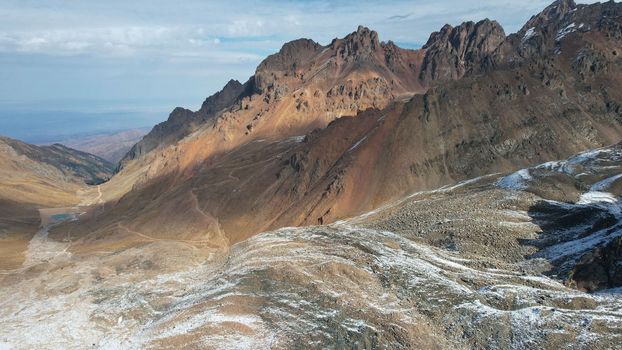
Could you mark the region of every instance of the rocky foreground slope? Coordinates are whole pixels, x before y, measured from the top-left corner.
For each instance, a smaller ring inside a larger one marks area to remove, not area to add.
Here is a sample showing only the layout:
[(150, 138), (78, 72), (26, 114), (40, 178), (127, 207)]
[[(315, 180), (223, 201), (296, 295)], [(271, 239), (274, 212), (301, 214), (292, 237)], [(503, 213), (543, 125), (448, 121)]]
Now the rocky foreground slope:
[(224, 251), (211, 247), (209, 241), (163, 240), (148, 236), (149, 232), (129, 232), (135, 242), (131, 248), (102, 243), (61, 229), (49, 237), (45, 228), (28, 251), (28, 262), (23, 268), (0, 274), (0, 296), (7, 301), (0, 310), (0, 345), (11, 348), (185, 348), (230, 349), (353, 348), (426, 348), (445, 349), (502, 348), (514, 349), (541, 348), (617, 349), (622, 343), (622, 302), (619, 264), (609, 264), (607, 256), (619, 260), (620, 220), (620, 192), (622, 181), (622, 146), (618, 145), (507, 174), (492, 174), (429, 191), (417, 192), (367, 214), (326, 226), (286, 228), (257, 235)]

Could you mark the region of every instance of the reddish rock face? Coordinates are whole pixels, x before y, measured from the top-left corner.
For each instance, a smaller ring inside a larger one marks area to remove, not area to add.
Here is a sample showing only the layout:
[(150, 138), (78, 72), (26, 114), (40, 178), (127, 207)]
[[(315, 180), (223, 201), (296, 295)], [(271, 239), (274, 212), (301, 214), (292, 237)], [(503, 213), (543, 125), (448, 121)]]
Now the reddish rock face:
[(426, 52), (421, 71), (420, 79), (427, 85), (436, 84), (445, 81), (459, 79), (468, 72), (484, 70), (489, 62), (490, 56), (506, 38), (503, 28), (496, 21), (484, 20), (477, 23), (469, 22), (453, 27), (446, 25), (438, 32), (432, 33), (427, 43), (423, 48)]
[[(309, 99), (303, 91), (296, 99), (296, 113), (304, 113), (304, 122), (314, 127), (300, 125), (295, 116), (288, 124), (293, 125), (297, 133), (306, 133), (317, 127), (322, 127), (335, 118), (345, 115), (353, 115), (368, 108), (384, 108), (393, 100), (423, 92), (431, 85), (444, 81), (461, 78), (467, 71), (479, 71), (489, 65), (490, 55), (505, 38), (503, 30), (497, 22), (486, 20), (478, 23), (468, 22), (454, 28), (447, 26), (433, 35), (422, 50), (404, 50), (390, 42), (380, 42), (377, 32), (362, 26), (342, 39), (335, 39), (325, 47), (309, 39), (300, 39), (284, 44), (279, 52), (268, 57), (257, 67), (255, 75), (244, 84), (232, 80), (221, 91), (206, 99), (199, 111), (195, 112), (180, 108), (174, 109), (168, 120), (158, 125), (128, 153), (121, 163), (121, 169), (131, 160), (139, 158), (155, 149), (172, 145), (198, 129), (229, 113), (237, 114), (240, 109), (252, 109), (253, 101), (264, 101), (267, 105), (255, 112), (255, 117), (260, 118), (267, 113), (283, 113), (280, 106), (290, 103), (286, 96), (296, 91), (306, 90), (315, 98)], [(255, 129), (255, 121), (250, 121), (248, 131)]]

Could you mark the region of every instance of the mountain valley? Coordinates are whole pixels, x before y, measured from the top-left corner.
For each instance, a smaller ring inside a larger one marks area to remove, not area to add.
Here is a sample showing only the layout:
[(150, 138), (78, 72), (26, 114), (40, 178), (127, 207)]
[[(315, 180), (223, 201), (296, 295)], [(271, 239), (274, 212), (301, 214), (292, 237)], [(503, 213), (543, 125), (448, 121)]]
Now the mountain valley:
[(247, 82), (232, 80), (194, 111), (179, 107), (120, 156), (142, 132), (81, 141), (80, 145), (117, 163), (61, 145), (36, 146), (0, 137), (0, 324), (0, 349), (60, 348), (147, 349), (296, 349), (300, 348), (423, 349), (545, 348), (616, 349), (622, 344), (622, 87), (622, 4), (611, 1), (586, 5), (569, 0), (557, 0), (510, 35), (493, 19), (444, 26), (419, 49), (403, 49), (364, 26), (324, 46), (309, 39), (294, 40), (261, 62)]

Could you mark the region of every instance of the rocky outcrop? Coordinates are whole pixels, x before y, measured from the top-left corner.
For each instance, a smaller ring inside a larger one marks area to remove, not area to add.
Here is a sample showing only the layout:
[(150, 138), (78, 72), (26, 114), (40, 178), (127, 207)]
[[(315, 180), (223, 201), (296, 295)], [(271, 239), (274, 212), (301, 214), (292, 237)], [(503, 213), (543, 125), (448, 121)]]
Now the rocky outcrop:
[(342, 39), (334, 39), (329, 46), (341, 59), (357, 61), (368, 59), (376, 53), (377, 51), (382, 49), (378, 37), (378, 33), (363, 26), (358, 26), (357, 31), (348, 35)]
[(446, 24), (439, 32), (432, 33), (428, 41), (423, 48), (426, 52), (421, 70), (420, 79), (427, 85), (435, 84), (445, 81), (458, 79), (471, 71), (479, 71), (490, 64), (490, 56), (505, 39), (505, 34), (503, 29), (496, 21), (484, 20), (477, 23), (467, 22), (455, 27)]
[(570, 282), (580, 290), (588, 292), (593, 292), (605, 289), (622, 287), (622, 237), (617, 237), (604, 246), (597, 248), (583, 256), (573, 269), (570, 275)]
[(231, 79), (222, 90), (207, 98), (203, 103), (197, 114), (202, 115), (212, 115), (221, 111), (229, 107), (238, 99), (239, 99), (247, 87), (236, 80)]
[[(619, 4), (612, 1), (587, 5), (581, 4), (577, 5), (573, 0), (558, 0), (530, 19), (517, 33), (510, 35), (493, 55), (494, 65), (505, 65), (530, 64), (537, 62), (543, 62), (548, 56), (567, 55), (569, 50), (575, 54), (573, 42), (576, 36), (596, 31), (604, 35), (608, 38), (616, 38), (616, 32), (620, 34), (620, 23), (619, 19), (621, 12)], [(606, 54), (613, 54), (608, 48)]]
[(261, 94), (270, 88), (274, 86), (276, 80), (281, 78), (290, 76), (302, 79), (304, 79), (304, 72), (306, 67), (312, 58), (322, 51), (323, 47), (319, 44), (309, 39), (298, 39), (285, 44), (283, 46), (279, 52), (268, 57), (257, 67), (255, 74), (255, 82), (256, 92)]

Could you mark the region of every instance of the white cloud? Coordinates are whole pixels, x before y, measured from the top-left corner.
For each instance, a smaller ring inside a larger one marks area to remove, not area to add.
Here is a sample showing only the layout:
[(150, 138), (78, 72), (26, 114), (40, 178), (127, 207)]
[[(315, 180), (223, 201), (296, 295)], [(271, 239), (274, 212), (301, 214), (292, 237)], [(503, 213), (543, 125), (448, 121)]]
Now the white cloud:
[[(164, 0), (141, 0), (131, 1), (109, 0), (104, 3), (49, 0), (34, 3), (15, 0), (3, 0), (7, 3), (0, 8), (0, 50), (4, 52), (20, 52), (59, 55), (118, 55), (153, 54), (154, 50), (161, 54), (179, 50), (190, 51), (221, 44), (228, 50), (237, 43), (269, 37), (282, 41), (292, 40), (298, 37), (309, 37), (324, 43), (335, 37), (344, 35), (356, 29), (357, 25), (363, 24), (379, 31), (381, 37), (399, 42), (424, 43), (431, 32), (438, 29), (445, 23), (456, 24), (466, 20), (478, 20), (486, 17), (499, 20), (507, 32), (516, 31), (525, 20), (548, 4), (548, 0), (528, 0), (519, 2), (507, 0), (490, 0), (466, 2), (455, 0), (440, 1), (434, 0), (388, 1), (379, 6), (376, 2), (363, 0), (330, 2), (325, 0), (313, 0), (308, 2), (271, 0), (260, 3), (240, 0), (213, 2), (190, 0), (180, 3)], [(275, 47), (263, 47), (264, 52)], [(244, 46), (237, 44), (238, 48), (244, 50)]]
[[(263, 57), (253, 52), (256, 44), (245, 46), (245, 40), (240, 40), (229, 43), (223, 43), (219, 37), (209, 36), (206, 28), (192, 26), (182, 27), (173, 27), (154, 26), (150, 27), (120, 27), (98, 28), (83, 28), (76, 30), (65, 30), (18, 32), (0, 32), (0, 52), (8, 53), (13, 52), (20, 53), (54, 55), (59, 56), (83, 55), (102, 56), (135, 56), (156, 54), (164, 57), (189, 56), (202, 57), (212, 59), (214, 63), (226, 62), (230, 60), (257, 62)], [(250, 25), (246, 24), (238, 27), (239, 31), (249, 32)]]
[(464, 20), (497, 19), (509, 33), (516, 30), (532, 15), (544, 8), (551, 0), (486, 0), (474, 1), (452, 0), (403, 0), (379, 2), (368, 0), (345, 1), (313, 0), (268, 0), (260, 2), (248, 0), (208, 1), (200, 0), (132, 0), (83, 1), (49, 0), (30, 1), (18, 0), (0, 0), (0, 78), (0, 95), (7, 99), (27, 99), (46, 94), (69, 97), (96, 92), (103, 97), (128, 96), (138, 97), (169, 96), (173, 93), (201, 101), (203, 97), (218, 89), (230, 78), (244, 79), (253, 74), (256, 66), (265, 56), (278, 50), (284, 42), (305, 36), (327, 45), (332, 38), (345, 36), (361, 24), (377, 30), (382, 40), (390, 40), (415, 46), (426, 42), (431, 32), (440, 29), (445, 23), (458, 24)]

